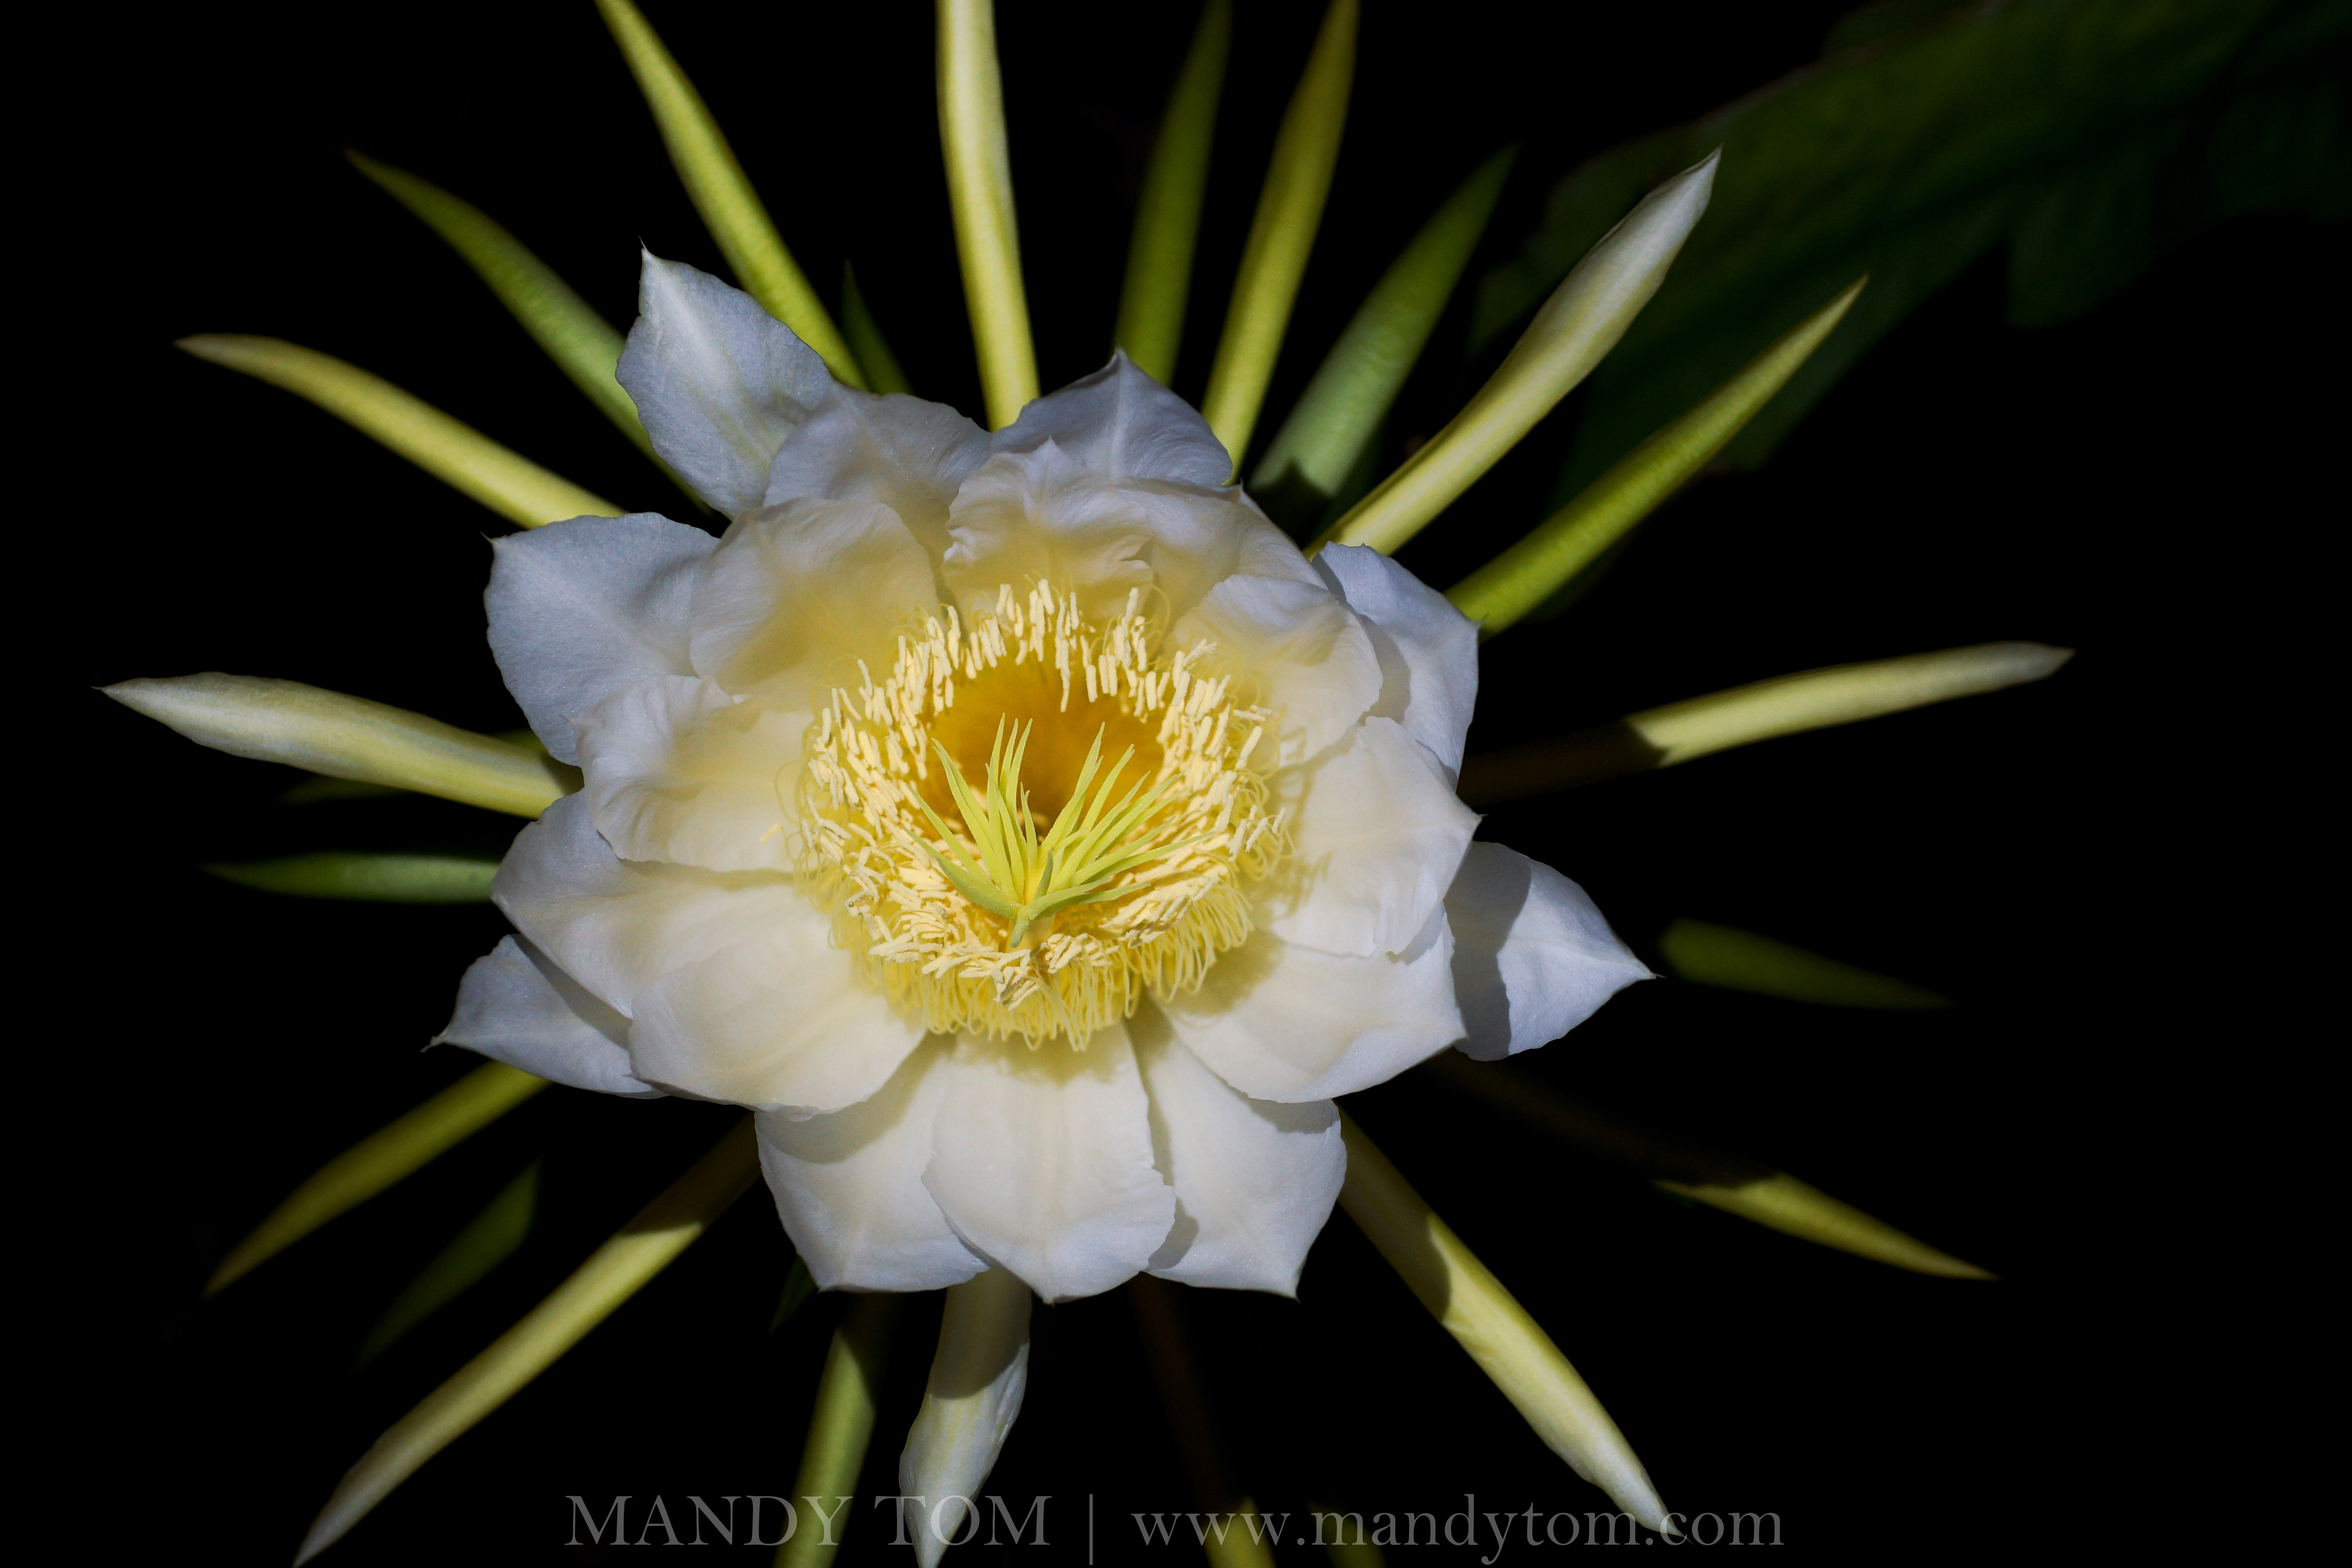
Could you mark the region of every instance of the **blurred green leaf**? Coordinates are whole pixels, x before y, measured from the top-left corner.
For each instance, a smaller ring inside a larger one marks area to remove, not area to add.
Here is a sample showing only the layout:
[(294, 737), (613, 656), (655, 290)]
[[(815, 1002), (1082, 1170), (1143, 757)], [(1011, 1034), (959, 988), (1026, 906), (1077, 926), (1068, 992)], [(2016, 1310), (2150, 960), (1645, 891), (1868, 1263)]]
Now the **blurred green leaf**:
[(1542, 224), (1518, 256), (1482, 279), (1471, 328), (1474, 350), (1507, 332), (1653, 184), (1720, 145), (1724, 155), (1712, 205), (1663, 289), (1591, 383), (1591, 401), (1555, 494), (1569, 497), (1853, 277), (1867, 271), (1873, 286), (1832, 338), (1723, 455), (1736, 468), (1759, 464), (1867, 347), (1993, 246), (2009, 247), (2011, 318), (2022, 324), (2055, 323), (2090, 308), (2137, 277), (2164, 249), (2215, 221), (2246, 212), (2289, 211), (2332, 218), (2352, 210), (2352, 166), (2342, 102), (2352, 0), (1988, 0), (1951, 8), (1868, 6), (1830, 40), (1856, 45), (1702, 119), (1597, 155), (1553, 189)]
[(476, 1284), (520, 1248), (534, 1224), (541, 1163), (536, 1160), (475, 1216), (392, 1301), (367, 1336), (357, 1356), (357, 1365), (364, 1366), (416, 1325)]

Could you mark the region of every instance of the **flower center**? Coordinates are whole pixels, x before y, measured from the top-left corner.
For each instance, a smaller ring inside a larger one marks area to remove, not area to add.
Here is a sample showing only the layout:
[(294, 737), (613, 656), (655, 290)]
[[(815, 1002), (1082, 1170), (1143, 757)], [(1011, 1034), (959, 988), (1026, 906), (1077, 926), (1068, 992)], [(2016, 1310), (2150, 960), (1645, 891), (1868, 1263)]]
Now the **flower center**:
[(1218, 954), (1247, 938), (1253, 926), (1242, 882), (1265, 876), (1288, 848), (1285, 824), (1251, 762), (1271, 714), (1231, 700), (1227, 679), (1196, 672), (1211, 645), (1165, 652), (1136, 591), (1119, 616), (1099, 622), (1079, 613), (1076, 598), (1038, 584), (1023, 597), (1008, 585), (969, 624), (950, 606), (902, 632), (894, 668), (878, 682), (863, 664), (858, 692), (836, 689), (808, 731), (801, 796), (800, 873), (869, 981), (932, 1031), (1024, 1037), (1033, 1047), (1060, 1035), (1080, 1047), (1097, 1029), (1130, 1015), (1141, 996), (1196, 987)]

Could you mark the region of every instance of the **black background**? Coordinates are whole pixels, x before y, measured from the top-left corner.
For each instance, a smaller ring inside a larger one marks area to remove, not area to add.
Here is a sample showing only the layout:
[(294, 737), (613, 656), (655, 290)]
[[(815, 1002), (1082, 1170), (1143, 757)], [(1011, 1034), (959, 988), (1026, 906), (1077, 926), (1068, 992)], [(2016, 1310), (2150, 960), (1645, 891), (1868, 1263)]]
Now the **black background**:
[[(1497, 810), (1484, 830), (1576, 876), (1639, 947), (1677, 914), (1741, 924), (1953, 993), (1949, 1015), (1845, 1014), (1659, 982), (1637, 988), (1520, 1069), (1776, 1164), (2005, 1277), (1995, 1286), (1919, 1279), (1688, 1208), (1410, 1077), (1351, 1101), (1360, 1118), (1587, 1373), (1677, 1511), (1773, 1510), (1791, 1544), (1925, 1551), (2225, 1521), (2243, 1503), (2207, 1402), (2271, 1374), (2277, 1337), (2239, 1341), (2206, 1292), (2295, 1301), (2248, 1271), (2266, 1245), (2220, 1152), (2300, 1070), (2273, 1000), (2322, 950), (2267, 879), (2318, 869), (2303, 813), (2316, 723), (2288, 684), (2320, 656), (2321, 538), (2343, 521), (2335, 473), (2343, 235), (2267, 220), (2212, 232), (2083, 321), (2032, 334), (2003, 326), (2000, 258), (1974, 268), (1871, 355), (1760, 474), (1711, 479), (1677, 500), (1573, 617), (1491, 643), (1474, 751), (1792, 668), (2012, 637), (2082, 649), (2051, 682)], [(17, 525), (55, 552), (20, 616), (69, 650), (66, 682), (45, 681), (36, 858), (55, 850), (72, 910), (19, 994), (68, 999), (19, 1049), (46, 1299), (67, 1305), (68, 1457), (108, 1538), (281, 1563), (341, 1472), (391, 1420), (529, 1306), (729, 1122), (722, 1109), (552, 1092), (200, 1308), (194, 1292), (220, 1255), (306, 1173), (470, 1065), (416, 1047), (444, 1022), (457, 973), (504, 929), (495, 912), (275, 900), (206, 879), (198, 864), (316, 847), (499, 847), (513, 826), (437, 802), (278, 806), (294, 774), (197, 750), (86, 690), (108, 680), (212, 668), (290, 677), (494, 730), (518, 723), (480, 636), (490, 515), (289, 396), (172, 351), (192, 331), (278, 334), (370, 367), (579, 482), (633, 507), (677, 511), (677, 497), (577, 395), (438, 241), (340, 161), (350, 144), (478, 201), (625, 325), (638, 244), (721, 271), (592, 7), (425, 3), (84, 17), (40, 163), (55, 185), (24, 278), (45, 404), (17, 465), (55, 487)], [(1524, 234), (1550, 181), (1597, 149), (1710, 108), (1813, 58), (1837, 5), (1371, 5), (1340, 176), (1263, 428), (1268, 432), (1367, 285), (1448, 188), (1503, 140), (1527, 146), (1480, 266)], [(514, 1560), (560, 1549), (567, 1497), (786, 1491), (836, 1301), (766, 1333), (790, 1252), (759, 1194), (555, 1369), (409, 1481), (327, 1561)], [(1292, 1301), (1183, 1292), (1230, 1467), (1266, 1508), (1601, 1510), (1338, 1217)], [(919, 393), (979, 408), (938, 159), (925, 7), (670, 5), (650, 14), (718, 113), (803, 267), (830, 297), (848, 258)], [(1192, 9), (1007, 3), (1000, 23), (1030, 297), (1047, 387), (1101, 363), (1141, 163)], [(1079, 1561), (1090, 1494), (1105, 1563), (1131, 1555), (1131, 1510), (1193, 1508), (1118, 1292), (1037, 1311), (1030, 1397), (990, 1489), (1051, 1496), (1055, 1560)], [(1179, 390), (1197, 397), (1273, 129), (1315, 27), (1314, 6), (1242, 6)], [(362, 1374), (350, 1357), (380, 1307), (492, 1192), (543, 1156), (540, 1227), (514, 1260)], [(1572, 403), (1403, 559), (1442, 583), (1536, 520), (1576, 410)], [(908, 1302), (865, 1489), (887, 1492), (937, 1321), (936, 1298)], [(1400, 407), (1395, 440), (1433, 428), (1468, 389), (1457, 311)], [(877, 1560), (885, 1531), (861, 1501), (850, 1560)], [(2302, 1156), (2277, 1139), (2264, 1171), (2291, 1187)]]

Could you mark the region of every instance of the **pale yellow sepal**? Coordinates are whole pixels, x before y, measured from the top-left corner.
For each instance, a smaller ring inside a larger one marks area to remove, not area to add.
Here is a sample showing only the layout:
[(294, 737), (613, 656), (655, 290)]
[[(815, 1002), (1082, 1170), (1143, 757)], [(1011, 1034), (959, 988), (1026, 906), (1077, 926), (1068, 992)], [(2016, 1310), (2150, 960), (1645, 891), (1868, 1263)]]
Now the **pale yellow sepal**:
[(477, 1069), (340, 1155), (306, 1180), (231, 1251), (213, 1273), (204, 1294), (210, 1296), (323, 1225), (391, 1186), (546, 1088), (549, 1081), (500, 1063), (489, 1063)]
[(792, 1498), (803, 1510), (797, 1526), (776, 1552), (776, 1568), (824, 1568), (835, 1559), (847, 1519), (840, 1516), (843, 1507), (853, 1502), (875, 1425), (876, 1394), (898, 1298), (887, 1293), (855, 1297), (832, 1340), (817, 1391)]
[(1992, 1279), (1996, 1276), (1945, 1253), (1788, 1174), (1778, 1173), (1739, 1185), (1687, 1184), (1657, 1179), (1658, 1187), (1804, 1240), (1919, 1273), (1953, 1279)]
[(1654, 295), (1710, 196), (1717, 157), (1711, 157), (1651, 193), (1580, 261), (1542, 306), (1505, 360), (1462, 411), (1313, 543), (1353, 543), (1391, 553), (1437, 516), (1509, 450), (1600, 363)]
[(341, 360), (276, 338), (231, 334), (201, 334), (178, 340), (176, 346), (199, 358), (255, 376), (305, 398), (500, 515), (526, 528), (581, 516), (621, 516), (626, 510), (555, 475), (389, 382)]
[(2006, 641), (1834, 667), (1784, 676), (1631, 715), (1624, 722), (1660, 754), (1659, 766), (1669, 766), (1727, 749), (1805, 731), (1849, 723), (2045, 679), (2070, 659), (2074, 650), (2023, 641)]
[(1417, 1194), (1345, 1111), (1340, 1114), (1348, 1163), (1339, 1203), (1421, 1301), (1456, 1339), (1551, 1449), (1640, 1522), (1664, 1534), (1676, 1533), (1644, 1469), (1607, 1411), (1538, 1324)]
[(1353, 82), (1359, 17), (1359, 0), (1332, 0), (1279, 131), (1227, 310), (1201, 413), (1239, 469), (1257, 420), (1320, 223), (1337, 162)]
[(1143, 373), (1165, 385), (1172, 380), (1180, 351), (1217, 111), (1230, 47), (1232, 0), (1208, 0), (1167, 103), (1141, 186), (1113, 341)]
[(1799, 369), (1843, 320), (1868, 279), (1852, 285), (1776, 342), (1697, 405), (1648, 438), (1515, 545), (1447, 591), (1447, 597), (1465, 616), (1480, 623), (1480, 637), (1491, 637), (1532, 612), (1678, 489), (1732, 439)]
[(1564, 737), (1471, 756), (1465, 761), (1457, 793), (1465, 803), (1481, 806), (1686, 762), (1717, 752), (1810, 730), (1841, 725), (2045, 679), (2073, 657), (2073, 649), (2013, 640), (1795, 673), (1654, 709)]
[(697, 1240), (759, 1177), (758, 1153), (751, 1119), (747, 1117), (706, 1155), (604, 1244), (535, 1309), (383, 1433), (339, 1483), (301, 1544), (295, 1563), (304, 1563), (338, 1540), (430, 1458), (484, 1418), (568, 1351)]
[(1323, 500), (1334, 497), (1371, 441), (1434, 330), (1488, 222), (1515, 156), (1514, 147), (1489, 157), (1433, 214), (1371, 290), (1332, 347), (1256, 467), (1250, 487), (1261, 494), (1294, 477)]
[(1675, 920), (1658, 939), (1658, 949), (1675, 976), (1688, 982), (1825, 1005), (1885, 1010), (1931, 1010), (1953, 1007), (1951, 999), (1925, 988), (1737, 928), (1684, 918)]
[(1009, 426), (1040, 391), (1023, 279), (992, 0), (937, 0), (937, 90), (939, 120), (955, 234), (990, 428)]
[(240, 756), (287, 764), (324, 775), (405, 789), (521, 816), (536, 817), (556, 800), (580, 787), (577, 770), (526, 747), (460, 729), (410, 711), (288, 680), (209, 672), (175, 678), (135, 679), (101, 689), (110, 697), (205, 745)]
[(742, 288), (822, 357), (836, 379), (863, 389), (867, 384), (845, 339), (788, 249), (706, 103), (632, 0), (596, 0), (600, 11), (640, 88), (675, 167), (694, 205)]
[(898, 1471), (903, 1503), (920, 1568), (935, 1568), (950, 1540), (961, 1536), (967, 1500), (976, 1500), (1019, 1413), (1025, 1392), (1032, 1293), (1027, 1284), (1004, 1268), (993, 1268), (946, 1291), (938, 1345), (919, 1410), (908, 1432)]
[(430, 904), (485, 902), (499, 865), (498, 860), (464, 856), (316, 852), (263, 861), (208, 864), (203, 868), (211, 874), (252, 889), (296, 897)]

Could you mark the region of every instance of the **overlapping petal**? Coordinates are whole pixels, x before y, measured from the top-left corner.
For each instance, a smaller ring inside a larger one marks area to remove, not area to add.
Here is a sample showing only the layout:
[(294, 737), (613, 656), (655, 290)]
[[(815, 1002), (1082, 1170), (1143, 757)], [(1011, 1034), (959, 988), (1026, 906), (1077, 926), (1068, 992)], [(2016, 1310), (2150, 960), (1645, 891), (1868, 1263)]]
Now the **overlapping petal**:
[(666, 674), (623, 688), (577, 717), (587, 796), (596, 827), (614, 850), (625, 859), (669, 861), (722, 871), (792, 869), (788, 847), (807, 715), (754, 697), (738, 701), (711, 681)]
[(995, 434), (992, 445), (997, 452), (1025, 453), (1053, 442), (1077, 463), (1113, 484), (1151, 479), (1207, 488), (1224, 487), (1233, 472), (1232, 458), (1197, 411), (1138, 368), (1119, 351), (1102, 370), (1028, 404), (1012, 425)]
[(1416, 936), (1450, 887), (1478, 819), (1456, 798), (1435, 759), (1391, 720), (1368, 717), (1342, 745), (1300, 773), (1304, 791), (1292, 828), (1296, 855), (1265, 900), (1268, 926), (1280, 938), (1333, 953), (1366, 956), (1400, 951)]
[(834, 384), (823, 360), (750, 296), (691, 268), (643, 254), (638, 317), (619, 361), (615, 375), (633, 399), (656, 452), (709, 504), (731, 519), (762, 505), (772, 461), (786, 437), (818, 407)]
[(1064, 592), (1075, 591), (1086, 615), (1104, 617), (1120, 613), (1131, 589), (1150, 588), (1155, 578), (1145, 553), (1152, 537), (1141, 511), (1116, 487), (1048, 441), (1032, 451), (993, 455), (966, 479), (950, 511), (951, 543), (944, 558), (944, 579), (964, 609), (994, 603), (1000, 585), (1010, 584), (1020, 594), (1031, 581), (1052, 584)]
[(1161, 1005), (1178, 1039), (1230, 1084), (1254, 1099), (1291, 1102), (1318, 1101), (1381, 1083), (1463, 1037), (1463, 1021), (1454, 995), (1451, 965), (1454, 942), (1441, 909), (1402, 952), (1362, 957), (1339, 956), (1288, 942), (1264, 928), (1220, 957), (1197, 991), (1171, 996)]
[(879, 993), (858, 982), (851, 956), (831, 943), (828, 920), (804, 899), (794, 898), (771, 920), (736, 933), (740, 940), (666, 973), (635, 999), (629, 1045), (635, 1072), (645, 1080), (695, 1097), (795, 1114), (834, 1111), (865, 1100), (882, 1087), (922, 1037), (921, 1026), (900, 1016)]
[(1477, 627), (1439, 594), (1387, 556), (1364, 546), (1331, 545), (1318, 554), (1315, 565), (1364, 622), (1376, 651), (1382, 679), (1381, 694), (1370, 711), (1397, 722), (1442, 763), (1450, 785), (1457, 776), (1478, 686)]
[(689, 674), (689, 611), (697, 572), (717, 544), (709, 534), (654, 514), (641, 513), (616, 518), (581, 518), (492, 540), (494, 561), (486, 599), (489, 642), (504, 679), (541, 742), (561, 761), (580, 762), (571, 718), (619, 688), (651, 676)]
[(820, 1289), (910, 1290), (939, 1289), (971, 1278), (988, 1266), (957, 1237), (922, 1181), (931, 1157), (933, 1125), (950, 1077), (936, 1070), (952, 1042), (934, 1036), (909, 1053), (880, 1091), (838, 1112), (797, 1119), (765, 1113), (758, 1120), (762, 1165), (784, 1226)]
[(1319, 582), (1296, 582), (1258, 576), (1232, 576), (1221, 582), (1173, 627), (1172, 641), (1181, 648), (1203, 638), (1215, 646), (1206, 668), (1234, 676), (1235, 699), (1265, 706), (1277, 713), (1267, 754), (1256, 759), (1260, 766), (1290, 766), (1313, 759), (1346, 737), (1381, 691), (1381, 673), (1373, 644), (1356, 616)]
[(809, 710), (836, 687), (856, 691), (861, 685), (860, 659), (877, 673), (888, 670), (895, 632), (911, 611), (936, 607), (938, 599), (931, 562), (893, 510), (874, 501), (800, 500), (761, 510), (730, 527), (704, 569), (693, 597), (690, 650), (694, 671), (737, 696), (762, 696), (783, 707)]
[(492, 898), (522, 933), (596, 997), (624, 1015), (633, 1015), (635, 998), (661, 977), (741, 940), (744, 933), (779, 924), (806, 921), (809, 904), (786, 876), (766, 872), (722, 873), (692, 867), (622, 860), (593, 826), (589, 800), (576, 794), (558, 801), (517, 837), (492, 885)]
[(992, 451), (988, 434), (953, 407), (905, 395), (871, 394), (836, 384), (822, 407), (790, 435), (777, 453), (768, 476), (764, 502), (772, 506), (803, 499), (869, 500), (889, 507), (932, 559), (943, 555), (949, 545), (948, 510), (963, 480)]
[(1653, 973), (1619, 939), (1582, 888), (1552, 868), (1498, 845), (1475, 842), (1465, 858), (1444, 903), (1454, 935), (1454, 981), (1467, 1035), (1458, 1047), (1471, 1057), (1492, 1060), (1547, 1044), (1582, 1022), (1619, 990)]
[(566, 1086), (631, 1098), (661, 1098), (664, 1091), (635, 1078), (625, 1046), (628, 1020), (593, 996), (529, 942), (509, 935), (466, 971), (450, 1023), (431, 1043), (455, 1045)]
[(1164, 1017), (1146, 1007), (1129, 1026), (1151, 1110), (1151, 1132), (1156, 1156), (1177, 1197), (1177, 1215), (1171, 1231), (1150, 1260), (1150, 1272), (1192, 1285), (1255, 1289), (1293, 1296), (1307, 1252), (1328, 1220), (1346, 1169), (1337, 1109), (1328, 1099), (1291, 1104), (1251, 1099), (1235, 1089), (1174, 1037)]
[(1097, 1032), (1078, 1052), (1058, 1044), (1033, 1053), (1017, 1041), (990, 1042), (965, 1037), (936, 1069), (949, 1079), (934, 1127), (932, 1157), (923, 1181), (955, 1230), (976, 1251), (1015, 1273), (1048, 1301), (1099, 1293), (1142, 1269), (1171, 1232), (1176, 1196), (1154, 1165), (1147, 1098), (1126, 1030), (1116, 1025)]

